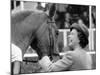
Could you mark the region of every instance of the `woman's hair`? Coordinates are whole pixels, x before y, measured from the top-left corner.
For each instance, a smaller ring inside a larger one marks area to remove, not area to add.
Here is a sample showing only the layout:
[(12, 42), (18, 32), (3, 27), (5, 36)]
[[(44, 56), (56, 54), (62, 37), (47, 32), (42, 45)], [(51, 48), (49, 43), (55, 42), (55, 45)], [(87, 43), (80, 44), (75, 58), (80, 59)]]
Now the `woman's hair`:
[(80, 42), (79, 43), (82, 48), (85, 48), (88, 44), (89, 43), (88, 39), (89, 35), (88, 28), (83, 24), (73, 23), (70, 28), (71, 32), (73, 30), (71, 29), (76, 29), (78, 33), (78, 37)]
[(88, 41), (89, 42), (87, 37), (86, 37), (84, 33), (76, 29), (78, 32), (78, 37), (80, 41), (79, 43), (82, 48), (84, 48), (88, 45)]

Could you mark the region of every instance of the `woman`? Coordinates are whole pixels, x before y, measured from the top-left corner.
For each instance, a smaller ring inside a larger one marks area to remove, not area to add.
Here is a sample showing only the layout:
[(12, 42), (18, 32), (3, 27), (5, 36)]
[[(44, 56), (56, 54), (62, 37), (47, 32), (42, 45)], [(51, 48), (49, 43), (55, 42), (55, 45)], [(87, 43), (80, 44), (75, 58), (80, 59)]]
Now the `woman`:
[(71, 30), (69, 37), (68, 35), (69, 41), (69, 47), (73, 50), (71, 51), (66, 52), (66, 54), (62, 57), (63, 58), (55, 62), (54, 63), (50, 61), (49, 57), (47, 55), (43, 56), (41, 60), (39, 62), (40, 66), (43, 68), (44, 72), (56, 71), (75, 70), (85, 70), (93, 68), (91, 67), (92, 65), (92, 61), (91, 56), (86, 53), (85, 48), (88, 44), (88, 38), (89, 34), (88, 30), (86, 26), (82, 24), (81, 25), (76, 23), (75, 23), (71, 25), (70, 32)]

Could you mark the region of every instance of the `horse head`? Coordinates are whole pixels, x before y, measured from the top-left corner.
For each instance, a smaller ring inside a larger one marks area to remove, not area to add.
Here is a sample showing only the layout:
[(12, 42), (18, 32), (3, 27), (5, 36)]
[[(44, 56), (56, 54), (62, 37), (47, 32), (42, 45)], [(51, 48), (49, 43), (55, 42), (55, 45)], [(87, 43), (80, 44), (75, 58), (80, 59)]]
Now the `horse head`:
[[(58, 43), (57, 44), (58, 34), (59, 34), (58, 29), (54, 21), (51, 20), (53, 19), (47, 21), (49, 33), (49, 38), (50, 42), (49, 46), (50, 48), (49, 52), (50, 50), (49, 54), (50, 52), (51, 59), (55, 60), (54, 59), (56, 60), (57, 56), (59, 56)], [(56, 58), (52, 58), (55, 57), (56, 56)]]
[(53, 57), (54, 57), (58, 58), (59, 54), (59, 52), (57, 48), (58, 46), (57, 42), (58, 30), (55, 24), (55, 22), (53, 22), (49, 17), (44, 21), (43, 25), (42, 23), (41, 25), (37, 31), (36, 33), (35, 40), (33, 38), (32, 44), (31, 42), (31, 47), (37, 50), (40, 50), (36, 52), (38, 52), (38, 55), (40, 53), (41, 55), (40, 51), (41, 53), (41, 49), (44, 49), (45, 52), (45, 48), (48, 52), (47, 53), (48, 57), (49, 55), (52, 60), (53, 60), (56, 58), (53, 59)]

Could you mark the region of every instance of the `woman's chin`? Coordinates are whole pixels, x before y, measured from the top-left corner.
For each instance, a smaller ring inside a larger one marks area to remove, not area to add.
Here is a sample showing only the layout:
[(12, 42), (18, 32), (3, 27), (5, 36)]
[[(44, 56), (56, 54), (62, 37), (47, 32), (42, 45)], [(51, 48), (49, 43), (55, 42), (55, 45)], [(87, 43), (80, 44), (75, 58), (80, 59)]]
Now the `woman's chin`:
[(73, 50), (73, 45), (72, 44), (68, 44), (70, 50)]

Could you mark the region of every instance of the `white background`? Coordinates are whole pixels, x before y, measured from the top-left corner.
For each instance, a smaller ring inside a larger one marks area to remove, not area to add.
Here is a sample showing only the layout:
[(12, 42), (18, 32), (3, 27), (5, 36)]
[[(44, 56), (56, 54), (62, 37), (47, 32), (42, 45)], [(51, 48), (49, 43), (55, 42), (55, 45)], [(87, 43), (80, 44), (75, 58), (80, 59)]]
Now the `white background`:
[[(1, 0), (0, 3), (0, 75), (10, 75), (10, 0)], [(96, 36), (97, 34), (96, 39), (97, 40), (96, 43), (97, 47), (96, 48), (96, 53), (97, 57), (96, 55), (97, 59), (96, 59), (97, 61), (96, 70), (83, 71), (79, 71), (63, 72), (48, 73), (44, 73), (34, 74), (35, 75), (41, 75), (39, 74), (44, 75), (52, 75), (50, 74), (55, 75), (55, 74), (62, 75), (66, 75), (70, 74), (71, 75), (75, 74), (80, 75), (80, 74), (82, 75), (86, 75), (84, 74), (89, 75), (98, 75), (100, 68), (99, 69), (100, 65), (100, 45), (99, 47), (100, 43), (99, 45), (100, 37), (100, 22), (99, 24), (100, 16), (99, 18), (100, 14), (100, 10), (99, 6), (100, 8), (99, 0), (34, 0), (35, 1), (50, 2), (62, 3), (77, 4), (81, 4), (88, 5), (86, 4), (91, 5), (96, 5), (96, 13), (97, 11), (96, 16), (97, 14), (96, 19), (97, 20), (96, 27)], [(31, 0), (29, 0), (31, 1), (33, 0)]]

